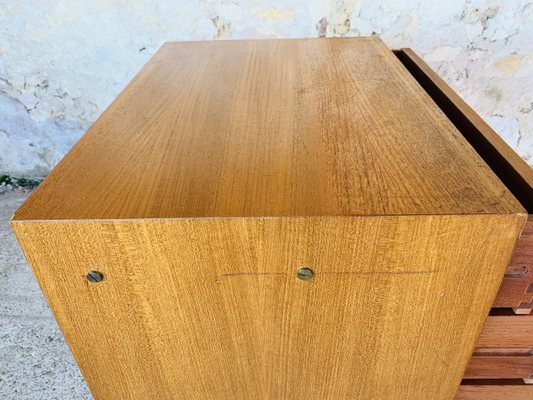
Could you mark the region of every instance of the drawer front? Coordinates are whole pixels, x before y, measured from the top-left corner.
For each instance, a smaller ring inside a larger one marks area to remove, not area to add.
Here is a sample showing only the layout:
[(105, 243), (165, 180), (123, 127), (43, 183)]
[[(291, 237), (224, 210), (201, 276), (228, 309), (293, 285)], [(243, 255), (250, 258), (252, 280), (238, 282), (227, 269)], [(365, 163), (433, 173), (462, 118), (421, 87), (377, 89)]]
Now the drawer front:
[(508, 307), (524, 309), (531, 309), (533, 306), (533, 218), (530, 216), (524, 227), (522, 234), (517, 242), (516, 247), (499, 291), (494, 303), (493, 307)]
[(529, 400), (533, 399), (533, 386), (519, 385), (461, 385), (456, 395), (455, 400)]

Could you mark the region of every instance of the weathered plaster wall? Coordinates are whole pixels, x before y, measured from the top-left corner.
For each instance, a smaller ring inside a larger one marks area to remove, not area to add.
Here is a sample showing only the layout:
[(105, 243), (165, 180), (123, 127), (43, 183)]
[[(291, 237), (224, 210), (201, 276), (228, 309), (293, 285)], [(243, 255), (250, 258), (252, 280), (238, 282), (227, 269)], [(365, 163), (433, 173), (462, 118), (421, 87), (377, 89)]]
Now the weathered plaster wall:
[(311, 37), (378, 34), (392, 47), (412, 47), (458, 91), (493, 127), (513, 147), (532, 165), (533, 158), (533, 0), (445, 0), (440, 2), (432, 0), (315, 0), (298, 2), (269, 0), (236, 1), (216, 0), (185, 1), (111, 0), (72, 1), (68, 0), (0, 0), (0, 174), (42, 176), (57, 162), (163, 42), (173, 40), (207, 40), (225, 38)]

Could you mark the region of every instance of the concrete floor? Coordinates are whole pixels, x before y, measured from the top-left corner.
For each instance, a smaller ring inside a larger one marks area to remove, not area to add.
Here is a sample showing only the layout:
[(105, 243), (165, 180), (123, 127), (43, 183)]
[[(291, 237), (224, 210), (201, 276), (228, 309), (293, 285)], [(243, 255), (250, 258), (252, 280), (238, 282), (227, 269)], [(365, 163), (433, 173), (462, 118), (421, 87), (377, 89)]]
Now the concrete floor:
[(8, 225), (8, 221), (15, 210), (23, 201), (30, 192), (14, 189), (0, 193), (0, 373), (0, 400), (47, 399), (75, 400), (92, 398), (35, 280)]

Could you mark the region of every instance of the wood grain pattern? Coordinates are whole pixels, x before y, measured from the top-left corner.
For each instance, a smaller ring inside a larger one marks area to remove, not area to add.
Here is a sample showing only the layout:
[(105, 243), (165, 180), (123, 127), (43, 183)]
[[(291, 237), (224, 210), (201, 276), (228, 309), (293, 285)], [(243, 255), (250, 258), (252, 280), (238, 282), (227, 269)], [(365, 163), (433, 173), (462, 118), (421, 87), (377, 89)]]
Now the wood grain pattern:
[(533, 354), (528, 355), (506, 356), (501, 355), (497, 356), (473, 356), (468, 363), (464, 376), (465, 379), (504, 379), (527, 378), (533, 376)]
[[(452, 399), (499, 285), (524, 218), (519, 215), (454, 216), (249, 218), (106, 221), (56, 221), (12, 222), (13, 228), (92, 392), (96, 399), (342, 399)], [(297, 281), (295, 271), (305, 264), (317, 273), (311, 282)], [(83, 277), (90, 268), (104, 272), (104, 282), (90, 285)]]
[(519, 385), (461, 385), (455, 398), (455, 400), (531, 400), (533, 397), (533, 386)]
[(192, 42), (166, 43), (15, 214), (14, 220), (209, 217), (314, 216), (512, 213), (524, 211), (442, 112), (379, 38), (365, 38)]
[(489, 316), (486, 321), (482, 332), (475, 347), (484, 348), (522, 348), (531, 349), (533, 354), (533, 314), (529, 315), (519, 315)]

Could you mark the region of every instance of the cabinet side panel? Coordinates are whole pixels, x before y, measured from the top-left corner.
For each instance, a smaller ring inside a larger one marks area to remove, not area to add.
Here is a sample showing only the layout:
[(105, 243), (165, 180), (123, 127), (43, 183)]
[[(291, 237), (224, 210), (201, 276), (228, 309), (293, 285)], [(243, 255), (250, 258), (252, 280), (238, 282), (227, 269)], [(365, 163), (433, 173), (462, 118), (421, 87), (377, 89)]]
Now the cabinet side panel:
[[(498, 287), (525, 216), (477, 216), (391, 217), (150, 220), (107, 222), (17, 222), (12, 225), (66, 339), (96, 399), (357, 399), (452, 399)], [(97, 284), (86, 282), (85, 275), (89, 269), (102, 271), (105, 280)], [(296, 271), (305, 265), (316, 273), (311, 281), (297, 280)]]

